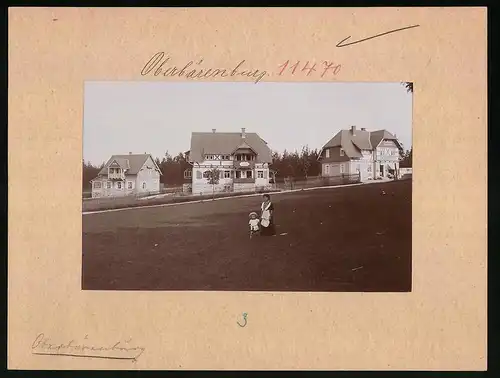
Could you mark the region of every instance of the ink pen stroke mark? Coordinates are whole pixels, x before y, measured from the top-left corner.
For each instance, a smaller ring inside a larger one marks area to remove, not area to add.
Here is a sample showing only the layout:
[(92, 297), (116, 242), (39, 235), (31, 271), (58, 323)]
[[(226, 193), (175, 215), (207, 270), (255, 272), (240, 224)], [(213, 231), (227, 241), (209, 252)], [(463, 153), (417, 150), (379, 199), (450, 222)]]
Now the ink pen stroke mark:
[(353, 42), (343, 43), (351, 38), (351, 35), (346, 38), (340, 41), (336, 46), (337, 47), (345, 47), (351, 45), (357, 44), (362, 42), (376, 38), (393, 33), (400, 31), (401, 31), (418, 27), (421, 25), (411, 25), (413, 26), (409, 26), (392, 30), (359, 40)]

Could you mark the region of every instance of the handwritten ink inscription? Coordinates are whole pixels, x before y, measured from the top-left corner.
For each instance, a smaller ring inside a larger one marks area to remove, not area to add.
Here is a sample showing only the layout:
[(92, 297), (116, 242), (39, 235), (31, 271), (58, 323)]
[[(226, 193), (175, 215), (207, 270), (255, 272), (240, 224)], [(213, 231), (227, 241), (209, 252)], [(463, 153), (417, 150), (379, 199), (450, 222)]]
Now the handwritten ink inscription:
[(322, 78), (330, 76), (336, 76), (340, 71), (342, 65), (329, 61), (323, 61), (319, 63), (307, 61), (293, 61), (287, 60), (287, 61), (278, 66), (278, 75), (281, 76), (287, 73), (291, 75), (300, 74), (307, 76), (309, 76), (312, 74), (317, 74)]
[(245, 60), (242, 60), (233, 67), (229, 68), (203, 68), (203, 59), (196, 61), (192, 60), (183, 65), (179, 66), (170, 64), (171, 58), (163, 52), (159, 52), (154, 55), (151, 58), (142, 69), (141, 74), (143, 76), (151, 75), (155, 76), (174, 77), (192, 79), (196, 79), (236, 77), (243, 77), (251, 79), (256, 83), (260, 82), (268, 73), (264, 70), (248, 68)]
[(386, 32), (381, 33), (365, 38), (350, 42), (345, 42), (351, 38), (351, 36), (349, 36), (340, 41), (336, 46), (337, 48), (344, 47), (356, 44), (380, 37), (397, 32), (414, 28), (421, 26), (419, 25), (413, 25), (409, 26), (396, 29), (390, 30)]
[(130, 360), (135, 361), (144, 353), (145, 348), (140, 346), (134, 346), (131, 339), (113, 342), (108, 345), (97, 345), (88, 341), (88, 335), (84, 336), (84, 341), (80, 342), (73, 340), (62, 342), (54, 342), (42, 333), (39, 333), (36, 337), (31, 346), (32, 354), (39, 355), (63, 356), (110, 359)]

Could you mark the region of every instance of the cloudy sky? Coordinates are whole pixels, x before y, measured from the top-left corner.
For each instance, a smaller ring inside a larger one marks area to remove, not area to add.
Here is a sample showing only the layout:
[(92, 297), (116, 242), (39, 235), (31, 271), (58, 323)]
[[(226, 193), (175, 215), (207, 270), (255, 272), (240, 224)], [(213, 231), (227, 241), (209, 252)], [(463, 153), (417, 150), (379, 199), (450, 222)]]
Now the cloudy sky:
[(135, 82), (85, 82), (83, 153), (84, 160), (97, 164), (104, 162), (113, 154), (142, 153), (146, 152), (161, 158), (167, 150), (172, 156), (189, 149), (191, 132), (210, 132), (214, 127), (218, 131), (239, 132), (243, 126), (249, 132), (257, 132), (268, 144), (273, 151), (299, 150), (306, 145), (312, 148), (320, 148), (341, 129), (347, 129), (352, 125), (369, 130), (385, 129), (396, 134), (407, 150), (412, 146), (412, 97), (400, 83), (269, 83), (191, 82)]

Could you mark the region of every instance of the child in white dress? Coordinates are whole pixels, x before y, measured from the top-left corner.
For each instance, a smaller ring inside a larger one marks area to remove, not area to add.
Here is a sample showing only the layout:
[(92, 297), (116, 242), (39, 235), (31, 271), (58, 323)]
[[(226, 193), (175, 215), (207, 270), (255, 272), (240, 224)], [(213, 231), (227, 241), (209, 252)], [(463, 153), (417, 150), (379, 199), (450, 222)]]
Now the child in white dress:
[(259, 221), (258, 214), (255, 212), (251, 212), (249, 215), (250, 220), (249, 221), (250, 234), (250, 238), (252, 238), (252, 236), (259, 233), (260, 229), (259, 224), (260, 223)]

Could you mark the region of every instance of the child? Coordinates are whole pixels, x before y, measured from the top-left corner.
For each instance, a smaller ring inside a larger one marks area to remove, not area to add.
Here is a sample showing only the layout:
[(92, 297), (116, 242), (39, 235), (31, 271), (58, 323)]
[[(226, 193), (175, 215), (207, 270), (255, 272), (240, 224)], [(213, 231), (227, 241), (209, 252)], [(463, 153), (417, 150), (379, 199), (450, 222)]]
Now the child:
[(259, 223), (258, 214), (255, 212), (251, 212), (249, 215), (250, 221), (249, 219), (250, 235), (250, 237), (251, 239), (254, 234), (258, 234), (260, 230)]

